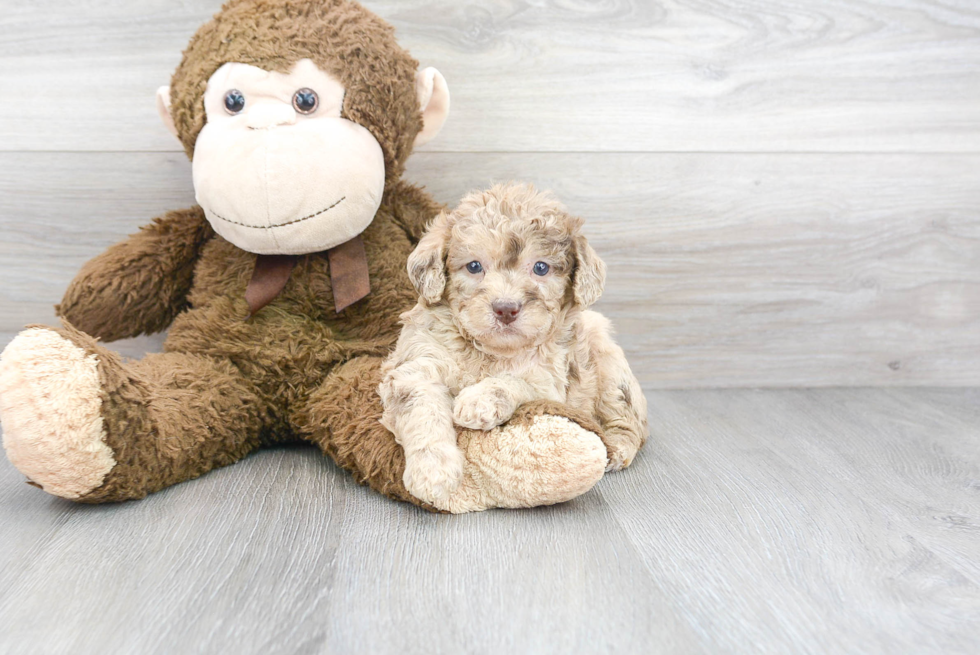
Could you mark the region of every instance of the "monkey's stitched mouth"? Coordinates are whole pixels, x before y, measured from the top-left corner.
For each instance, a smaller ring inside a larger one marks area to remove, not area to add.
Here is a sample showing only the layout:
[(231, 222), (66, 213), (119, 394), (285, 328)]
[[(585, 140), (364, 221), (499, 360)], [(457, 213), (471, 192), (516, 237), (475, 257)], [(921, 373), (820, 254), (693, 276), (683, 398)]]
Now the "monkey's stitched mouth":
[(233, 220), (226, 218), (207, 208), (202, 206), (206, 213), (211, 215), (225, 222), (236, 225), (254, 229), (270, 229), (287, 226), (308, 220), (320, 215), (334, 208), (347, 198), (343, 197), (331, 205), (319, 211), (304, 217), (273, 225), (252, 225)]

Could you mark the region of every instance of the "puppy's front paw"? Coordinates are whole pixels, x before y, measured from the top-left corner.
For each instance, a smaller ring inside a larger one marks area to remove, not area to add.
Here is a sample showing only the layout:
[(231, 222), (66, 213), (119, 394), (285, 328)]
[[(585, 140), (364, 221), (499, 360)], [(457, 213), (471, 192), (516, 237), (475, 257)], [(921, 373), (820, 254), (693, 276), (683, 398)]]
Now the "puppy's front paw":
[(643, 442), (642, 438), (626, 431), (615, 429), (608, 429), (604, 435), (604, 440), (607, 450), (608, 462), (606, 468), (606, 472), (622, 470), (631, 464)]
[(502, 424), (511, 418), (516, 408), (509, 394), (502, 387), (482, 382), (462, 389), (455, 399), (453, 411), (453, 419), (456, 424), (466, 428), (482, 430), (489, 430)]
[(447, 499), (459, 486), (463, 477), (464, 455), (455, 444), (440, 444), (415, 450), (410, 454), (406, 452), (406, 467), (403, 481), (408, 491), (418, 499), (431, 504), (439, 504)]

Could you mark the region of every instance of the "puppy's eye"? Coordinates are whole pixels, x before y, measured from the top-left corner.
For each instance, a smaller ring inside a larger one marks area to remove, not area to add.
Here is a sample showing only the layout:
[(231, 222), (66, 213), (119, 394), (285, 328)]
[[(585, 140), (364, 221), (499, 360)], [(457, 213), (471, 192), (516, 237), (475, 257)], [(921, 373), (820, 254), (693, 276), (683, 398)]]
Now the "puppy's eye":
[(547, 274), (550, 270), (550, 266), (545, 262), (539, 261), (534, 264), (533, 269), (534, 273), (539, 276), (543, 276)]
[(477, 274), (483, 271), (483, 268), (480, 262), (476, 261), (472, 261), (466, 265), (466, 270), (472, 274)]
[(314, 112), (318, 105), (318, 96), (314, 90), (307, 88), (299, 89), (294, 95), (293, 100), (293, 106), (299, 113), (306, 114), (310, 114)]
[(224, 97), (224, 107), (229, 114), (236, 114), (242, 111), (245, 105), (245, 99), (243, 93), (236, 89), (232, 89), (227, 92)]

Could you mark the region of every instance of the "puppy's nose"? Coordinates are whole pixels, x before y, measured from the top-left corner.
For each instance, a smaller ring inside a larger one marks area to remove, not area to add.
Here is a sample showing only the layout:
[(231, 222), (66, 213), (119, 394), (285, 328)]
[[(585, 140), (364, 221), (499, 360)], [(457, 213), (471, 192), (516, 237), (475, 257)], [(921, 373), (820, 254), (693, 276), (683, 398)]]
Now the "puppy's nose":
[(498, 320), (505, 324), (511, 324), (516, 320), (522, 308), (521, 304), (511, 300), (497, 300), (492, 303), (492, 308)]

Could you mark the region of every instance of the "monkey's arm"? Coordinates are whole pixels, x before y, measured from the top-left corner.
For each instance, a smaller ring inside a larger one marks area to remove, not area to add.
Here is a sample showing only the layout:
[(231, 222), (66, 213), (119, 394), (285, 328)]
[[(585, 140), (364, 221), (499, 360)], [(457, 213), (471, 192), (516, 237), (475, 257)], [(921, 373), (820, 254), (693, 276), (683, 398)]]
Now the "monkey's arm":
[(429, 222), (447, 207), (432, 199), (430, 195), (420, 188), (402, 181), (398, 181), (393, 189), (387, 193), (382, 206), (387, 208), (395, 222), (405, 230), (413, 244), (417, 243)]
[(85, 264), (69, 286), (60, 305), (56, 306), (56, 313), (84, 332), (107, 341), (157, 332), (166, 328), (177, 314), (186, 307), (186, 297), (192, 282), (194, 268), (200, 249), (214, 233), (199, 206), (188, 209), (169, 212)]

